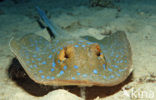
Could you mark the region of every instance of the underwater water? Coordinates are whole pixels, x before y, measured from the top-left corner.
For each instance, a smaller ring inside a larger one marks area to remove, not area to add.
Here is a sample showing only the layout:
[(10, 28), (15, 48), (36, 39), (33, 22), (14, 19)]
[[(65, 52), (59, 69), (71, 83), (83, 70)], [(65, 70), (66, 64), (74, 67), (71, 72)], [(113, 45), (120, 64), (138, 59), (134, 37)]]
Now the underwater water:
[(84, 100), (82, 99), (91, 100), (114, 100), (114, 98), (120, 100), (129, 100), (133, 99), (144, 100), (156, 100), (156, 27), (156, 0), (0, 0), (0, 77), (0, 100), (48, 100)]

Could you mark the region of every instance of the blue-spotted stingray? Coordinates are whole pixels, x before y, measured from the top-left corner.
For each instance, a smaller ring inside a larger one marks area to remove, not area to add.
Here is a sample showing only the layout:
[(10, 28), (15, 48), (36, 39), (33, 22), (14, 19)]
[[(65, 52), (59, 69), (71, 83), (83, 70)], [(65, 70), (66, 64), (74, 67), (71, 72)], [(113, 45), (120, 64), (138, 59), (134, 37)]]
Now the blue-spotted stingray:
[(32, 34), (25, 35), (19, 38), (15, 37), (11, 39), (10, 44), (10, 50), (14, 53), (26, 72), (31, 79), (40, 84), (48, 85), (61, 86), (71, 85), (84, 86), (111, 86), (116, 85), (124, 81), (128, 77), (132, 70), (132, 54), (130, 44), (127, 38), (125, 32), (119, 31), (106, 37), (101, 40), (98, 40), (92, 37), (83, 38), (70, 36), (68, 33), (62, 36), (57, 35), (57, 36), (49, 41), (43, 37), (38, 35)]
[(24, 69), (31, 79), (38, 83), (48, 85), (71, 85), (90, 86), (94, 85), (101, 86), (112, 86), (120, 83), (127, 78), (131, 71), (131, 66), (132, 62), (131, 55), (131, 50), (130, 45), (124, 32), (119, 31), (101, 40), (97, 40), (94, 38), (89, 37), (88, 39), (76, 38), (72, 38), (67, 36), (62, 38), (56, 38), (49, 42), (43, 37), (32, 34), (26, 35), (19, 39), (13, 38), (10, 43), (11, 51), (15, 54), (17, 58), (20, 62)]

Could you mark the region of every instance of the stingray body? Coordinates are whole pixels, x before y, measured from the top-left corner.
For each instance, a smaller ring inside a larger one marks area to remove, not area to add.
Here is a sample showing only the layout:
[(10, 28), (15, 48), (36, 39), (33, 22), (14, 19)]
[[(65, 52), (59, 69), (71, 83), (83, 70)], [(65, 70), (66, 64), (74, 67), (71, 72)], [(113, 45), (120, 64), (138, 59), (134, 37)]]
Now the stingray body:
[[(29, 34), (19, 38), (17, 37), (12, 38), (10, 42), (10, 47), (11, 51), (15, 54), (17, 58), (28, 75), (31, 79), (40, 84), (51, 85), (63, 86), (67, 85), (90, 86), (94, 85), (99, 86), (111, 86), (116, 85), (124, 81), (132, 71), (132, 60), (131, 56), (132, 56), (130, 45), (125, 33), (121, 31), (119, 31), (101, 40), (98, 40), (92, 37), (87, 37), (79, 38), (73, 37), (68, 34), (63, 33), (54, 29), (54, 23), (51, 27), (52, 31), (54, 31), (56, 37), (50, 41), (43, 37), (38, 35), (33, 34)], [(44, 16), (42, 17), (49, 26), (49, 22), (45, 16), (45, 14), (43, 12), (39, 14)], [(42, 11), (38, 8), (40, 13)]]
[(11, 51), (15, 54), (17, 58), (20, 62), (24, 69), (31, 79), (38, 83), (48, 85), (71, 85), (90, 86), (94, 85), (103, 86), (112, 86), (120, 83), (127, 78), (131, 71), (131, 66), (132, 62), (130, 45), (126, 36), (124, 32), (117, 32), (101, 40), (97, 40), (89, 36), (88, 39), (76, 38), (70, 39), (69, 37), (59, 38), (54, 39), (49, 42), (44, 38), (40, 36), (32, 34), (26, 35), (21, 38), (13, 38), (10, 43)]

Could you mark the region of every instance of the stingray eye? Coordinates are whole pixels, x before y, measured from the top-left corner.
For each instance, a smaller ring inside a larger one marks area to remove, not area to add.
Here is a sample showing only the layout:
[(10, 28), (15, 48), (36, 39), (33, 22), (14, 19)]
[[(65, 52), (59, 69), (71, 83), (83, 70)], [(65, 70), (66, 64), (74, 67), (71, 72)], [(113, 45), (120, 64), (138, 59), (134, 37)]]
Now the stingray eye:
[(65, 56), (66, 58), (70, 58), (73, 57), (74, 53), (74, 47), (72, 46), (67, 46), (65, 49)]
[(68, 46), (66, 47), (61, 50), (59, 56), (58, 54), (58, 59), (61, 61), (63, 61), (73, 56), (74, 54), (73, 50), (75, 49), (71, 46)]
[(92, 44), (90, 47), (90, 51), (94, 53), (95, 54), (97, 54), (95, 55), (99, 57), (101, 54), (101, 50), (99, 45), (97, 44)]
[(99, 56), (101, 55), (101, 50), (99, 45), (96, 45), (96, 55)]

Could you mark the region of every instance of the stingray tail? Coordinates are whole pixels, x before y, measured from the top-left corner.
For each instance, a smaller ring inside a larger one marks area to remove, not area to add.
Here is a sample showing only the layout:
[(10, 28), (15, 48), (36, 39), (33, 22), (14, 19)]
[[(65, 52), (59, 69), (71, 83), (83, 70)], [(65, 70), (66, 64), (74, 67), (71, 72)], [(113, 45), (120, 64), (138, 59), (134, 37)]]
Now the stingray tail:
[(53, 33), (54, 37), (58, 36), (58, 32), (57, 34), (54, 24), (50, 22), (44, 11), (37, 6), (36, 7), (37, 11), (40, 17), (48, 27), (52, 33)]

